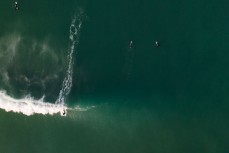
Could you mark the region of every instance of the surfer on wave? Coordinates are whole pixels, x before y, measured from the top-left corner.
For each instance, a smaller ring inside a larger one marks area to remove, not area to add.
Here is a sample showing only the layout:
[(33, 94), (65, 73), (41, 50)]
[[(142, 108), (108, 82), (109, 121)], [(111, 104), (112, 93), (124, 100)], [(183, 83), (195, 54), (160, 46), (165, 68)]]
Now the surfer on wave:
[(66, 116), (67, 114), (67, 113), (66, 109), (63, 109), (62, 113), (61, 111), (61, 116)]

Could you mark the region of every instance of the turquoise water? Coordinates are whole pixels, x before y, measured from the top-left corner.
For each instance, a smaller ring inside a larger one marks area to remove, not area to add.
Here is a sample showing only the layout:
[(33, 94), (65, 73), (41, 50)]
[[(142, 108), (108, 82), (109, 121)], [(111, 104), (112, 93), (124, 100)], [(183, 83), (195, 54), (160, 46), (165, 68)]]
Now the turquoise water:
[[(229, 123), (227, 119), (229, 109), (228, 98), (229, 85), (228, 81), (229, 71), (229, 47), (227, 43), (229, 39), (228, 20), (228, 1), (183, 1), (179, 0), (171, 1), (165, 0), (123, 1), (119, 0), (81, 1), (70, 0), (48, 1), (43, 0), (37, 1), (19, 0), (20, 11), (15, 11), (13, 7), (13, 1), (0, 1), (0, 89), (6, 93), (0, 95), (0, 152), (7, 153), (21, 152), (74, 153), (106, 152), (117, 153), (123, 152), (166, 153), (191, 153), (195, 152), (218, 153), (229, 152), (227, 142), (229, 135), (228, 131)], [(62, 106), (56, 110), (54, 115), (49, 115), (56, 105), (59, 97), (68, 110), (66, 118), (60, 115)], [(18, 100), (27, 97), (33, 98), (32, 102), (27, 99), (28, 103), (21, 105)], [(43, 107), (35, 102), (44, 96)], [(155, 47), (155, 40), (160, 41), (161, 47)], [(40, 107), (28, 110), (33, 106), (33, 102)], [(31, 116), (26, 116), (27, 111), (35, 113)], [(20, 113), (15, 113), (16, 109), (20, 109)], [(12, 112), (5, 112), (8, 108)], [(133, 45), (129, 47), (132, 40)]]

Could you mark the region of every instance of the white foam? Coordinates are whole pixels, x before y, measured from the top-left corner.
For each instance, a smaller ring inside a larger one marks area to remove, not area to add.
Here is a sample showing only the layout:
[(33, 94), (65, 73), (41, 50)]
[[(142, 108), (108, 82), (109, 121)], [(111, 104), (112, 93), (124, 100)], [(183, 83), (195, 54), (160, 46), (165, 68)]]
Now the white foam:
[(76, 48), (79, 41), (79, 34), (81, 27), (82, 23), (81, 19), (81, 15), (79, 15), (74, 17), (70, 26), (70, 33), (69, 37), (70, 41), (70, 46), (68, 52), (68, 69), (67, 69), (65, 77), (62, 85), (62, 89), (60, 91), (59, 96), (56, 102), (58, 104), (65, 104), (66, 97), (67, 97), (70, 92), (72, 87), (72, 83), (73, 67), (73, 55), (75, 48)]
[[(80, 14), (79, 16), (75, 16), (70, 26), (70, 34), (69, 38), (70, 42), (70, 46), (68, 52), (68, 67), (65, 78), (64, 77), (62, 88), (60, 91), (59, 96), (55, 104), (50, 103), (46, 102), (43, 101), (44, 98), (40, 99), (41, 100), (36, 100), (31, 97), (27, 97), (20, 99), (15, 99), (6, 94), (4, 91), (0, 91), (0, 108), (6, 110), (4, 111), (10, 112), (21, 113), (28, 116), (35, 114), (41, 114), (45, 115), (47, 114), (52, 115), (58, 113), (59, 113), (63, 116), (66, 116), (67, 110), (68, 109), (65, 104), (65, 100), (69, 93), (70, 93), (72, 85), (73, 63), (73, 55), (74, 51), (77, 46), (79, 39), (79, 32), (82, 24)], [(77, 106), (77, 110), (84, 111), (88, 110), (86, 109), (88, 108), (85, 109), (78, 107)], [(16, 45), (14, 45), (12, 50), (14, 51)], [(43, 49), (47, 48), (45, 45)], [(34, 48), (37, 46), (33, 46)]]
[(64, 110), (67, 110), (67, 107), (61, 104), (54, 104), (46, 102), (43, 101), (43, 98), (39, 100), (34, 100), (34, 99), (30, 97), (26, 97), (21, 99), (15, 99), (7, 95), (5, 92), (1, 91), (0, 92), (0, 108), (5, 110), (6, 112), (10, 112), (21, 113), (28, 116), (35, 114), (40, 114), (47, 115), (45, 114), (53, 115), (57, 113), (59, 113), (62, 115)]

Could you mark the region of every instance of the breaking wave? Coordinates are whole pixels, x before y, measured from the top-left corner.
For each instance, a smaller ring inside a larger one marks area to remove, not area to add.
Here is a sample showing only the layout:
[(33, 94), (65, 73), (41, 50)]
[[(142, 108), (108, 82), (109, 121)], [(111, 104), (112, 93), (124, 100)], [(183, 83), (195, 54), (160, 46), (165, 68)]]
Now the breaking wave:
[[(55, 104), (46, 102), (43, 101), (44, 97), (39, 100), (36, 100), (29, 96), (26, 97), (21, 99), (15, 99), (7, 95), (5, 91), (0, 91), (0, 108), (3, 109), (8, 112), (12, 112), (21, 113), (29, 116), (35, 114), (41, 114), (45, 115), (47, 114), (52, 115), (58, 113), (59, 113), (64, 116), (66, 115), (67, 111), (67, 109), (72, 109), (67, 107), (65, 104), (66, 99), (71, 90), (72, 85), (73, 63), (73, 54), (76, 47), (79, 41), (79, 33), (81, 26), (82, 22), (81, 19), (81, 15), (79, 15), (74, 17), (71, 23), (70, 28), (70, 37), (69, 35), (70, 42), (70, 46), (68, 52), (68, 66), (67, 71), (65, 77), (63, 81), (62, 88), (60, 91), (58, 99), (57, 99)], [(85, 109), (78, 107), (77, 106), (76, 110), (84, 111), (88, 109), (87, 108)]]
[(6, 110), (4, 111), (10, 112), (10, 111), (18, 113), (22, 113), (29, 116), (35, 114), (41, 114), (45, 115), (47, 114), (52, 115), (56, 113), (62, 113), (64, 109), (65, 111), (67, 108), (67, 107), (63, 105), (59, 104), (55, 104), (43, 102), (43, 98), (39, 100), (35, 100), (31, 97), (27, 97), (20, 99), (15, 99), (5, 94), (7, 93), (0, 91), (0, 108)]
[(48, 103), (43, 101), (44, 97), (43, 96), (40, 100), (36, 100), (29, 96), (26, 97), (21, 99), (15, 99), (7, 95), (4, 91), (0, 91), (0, 108), (5, 110), (6, 112), (10, 112), (21, 113), (28, 116), (36, 114), (49, 115), (53, 115), (57, 113), (59, 113), (63, 116), (65, 116), (67, 114), (63, 115), (63, 111), (67, 112), (67, 110), (80, 111), (86, 111), (95, 107), (95, 106), (88, 107), (82, 108), (80, 106), (76, 106), (72, 108), (68, 108), (68, 107), (61, 104), (56, 104)]

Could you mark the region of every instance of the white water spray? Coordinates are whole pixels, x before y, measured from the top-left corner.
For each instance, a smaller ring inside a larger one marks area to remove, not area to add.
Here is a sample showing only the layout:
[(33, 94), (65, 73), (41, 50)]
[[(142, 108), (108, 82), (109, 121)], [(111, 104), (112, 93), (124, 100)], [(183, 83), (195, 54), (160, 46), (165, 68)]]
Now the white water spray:
[(79, 40), (79, 35), (82, 23), (80, 14), (79, 16), (75, 16), (72, 21), (70, 28), (70, 37), (69, 35), (70, 43), (70, 47), (68, 51), (68, 66), (65, 78), (64, 79), (62, 86), (62, 89), (60, 91), (59, 96), (56, 102), (56, 104), (59, 104), (64, 105), (67, 97), (71, 90), (72, 84), (73, 66), (73, 55), (74, 51), (78, 44)]

